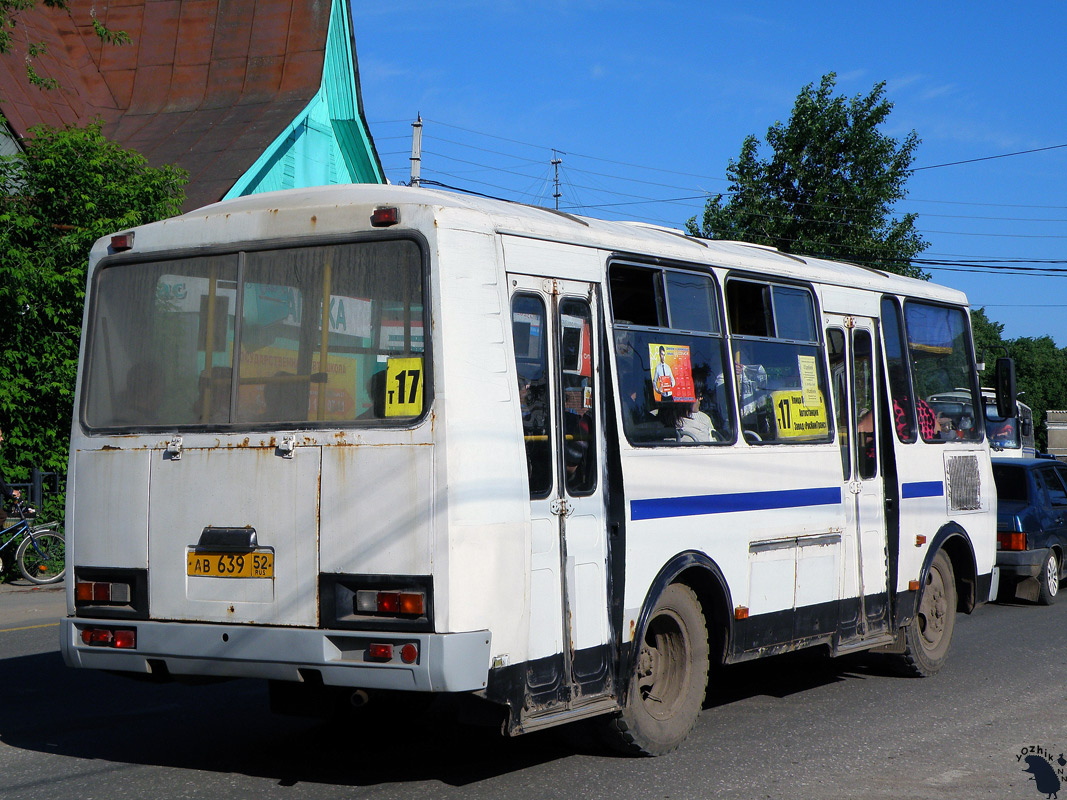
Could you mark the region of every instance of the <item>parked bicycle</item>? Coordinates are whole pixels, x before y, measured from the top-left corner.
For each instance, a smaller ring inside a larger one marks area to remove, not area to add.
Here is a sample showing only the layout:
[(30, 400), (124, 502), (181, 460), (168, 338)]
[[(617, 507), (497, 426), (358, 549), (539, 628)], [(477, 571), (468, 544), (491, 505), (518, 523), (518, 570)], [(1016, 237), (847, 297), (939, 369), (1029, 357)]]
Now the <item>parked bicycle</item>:
[[(5, 569), (4, 559), (6, 554), (13, 552), (19, 570), (26, 579), (36, 584), (53, 584), (63, 579), (65, 572), (65, 540), (58, 530), (57, 522), (46, 522), (34, 524), (36, 510), (16, 499), (15, 512), (19, 518), (18, 522), (0, 533), (0, 575)], [(19, 543), (12, 552), (15, 542)]]

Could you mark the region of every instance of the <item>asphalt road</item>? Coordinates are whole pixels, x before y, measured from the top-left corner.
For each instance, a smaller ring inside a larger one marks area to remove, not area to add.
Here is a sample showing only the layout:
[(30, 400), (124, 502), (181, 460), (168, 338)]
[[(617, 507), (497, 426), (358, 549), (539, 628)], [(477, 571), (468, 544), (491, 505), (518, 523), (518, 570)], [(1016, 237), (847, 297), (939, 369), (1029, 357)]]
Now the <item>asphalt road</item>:
[(1067, 742), (1067, 592), (1051, 609), (1027, 605), (989, 606), (959, 621), (948, 667), (932, 679), (899, 678), (888, 659), (868, 655), (836, 660), (803, 654), (727, 668), (718, 675), (714, 705), (704, 711), (692, 736), (678, 753), (658, 759), (629, 759), (602, 752), (582, 730), (540, 733), (509, 740), (490, 729), (467, 727), (442, 714), (332, 724), (270, 715), (263, 684), (243, 680), (197, 686), (141, 684), (112, 675), (65, 669), (59, 656), (56, 617), (64, 611), (61, 591), (0, 590), (0, 796), (6, 800), (29, 798), (502, 798), (541, 800), (548, 798), (914, 798), (1042, 798), (1025, 759), (1041, 748), (1054, 767)]

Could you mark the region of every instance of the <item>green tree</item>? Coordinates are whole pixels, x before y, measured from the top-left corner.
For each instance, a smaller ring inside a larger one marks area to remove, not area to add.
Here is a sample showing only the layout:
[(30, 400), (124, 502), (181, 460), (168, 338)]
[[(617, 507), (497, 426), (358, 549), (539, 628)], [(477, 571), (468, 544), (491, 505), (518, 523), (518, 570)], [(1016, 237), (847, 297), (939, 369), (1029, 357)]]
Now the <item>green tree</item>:
[(1008, 343), (1003, 337), (1004, 325), (988, 318), (984, 308), (971, 309), (971, 322), (976, 356), (979, 363), (985, 362), (986, 369), (979, 374), (982, 386), (992, 387), (994, 376), (996, 359), (1007, 355), (1007, 347)]
[(1036, 337), (1023, 337), (1012, 340), (1008, 343), (1009, 354), (1015, 359), (1018, 389), (1021, 394), (1020, 399), (1032, 408), (1036, 443), (1038, 451), (1047, 451), (1047, 438), (1046, 413), (1048, 409), (1067, 409), (1067, 350), (1057, 348), (1052, 338), (1048, 336)]
[(730, 181), (729, 200), (720, 195), (708, 199), (700, 225), (695, 216), (686, 223), (689, 233), (706, 238), (741, 240), (773, 246), (782, 251), (849, 261), (919, 278), (930, 277), (910, 261), (928, 246), (915, 229), (915, 213), (892, 218), (893, 204), (906, 196), (905, 185), (919, 140), (913, 130), (901, 143), (879, 131), (894, 106), (884, 98), (885, 82), (876, 84), (870, 93), (847, 99), (833, 94), (836, 74), (828, 73), (817, 87), (810, 83), (801, 90), (787, 124), (777, 122), (767, 130), (766, 142), (772, 151), (768, 159), (760, 158), (761, 141), (753, 134), (745, 138), (738, 161), (731, 160), (726, 171)]
[(6, 434), (4, 473), (9, 480), (26, 481), (33, 466), (63, 474), (66, 470), (88, 253), (94, 241), (104, 235), (179, 213), (184, 196), (185, 172), (175, 167), (152, 168), (139, 153), (124, 149), (103, 137), (99, 121), (84, 128), (34, 128), (25, 143), (25, 152), (0, 160), (0, 424)]

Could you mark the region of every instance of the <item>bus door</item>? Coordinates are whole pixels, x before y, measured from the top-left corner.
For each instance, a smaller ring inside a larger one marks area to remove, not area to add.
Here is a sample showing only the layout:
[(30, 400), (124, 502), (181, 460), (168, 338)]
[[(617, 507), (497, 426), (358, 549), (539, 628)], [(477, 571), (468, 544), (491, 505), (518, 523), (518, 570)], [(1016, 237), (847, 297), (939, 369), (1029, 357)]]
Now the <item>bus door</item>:
[[(839, 405), (838, 423), (841, 437), (846, 527), (845, 534), (851, 544), (846, 550), (846, 570), (852, 571), (846, 578), (845, 598), (855, 597), (855, 608), (842, 608), (842, 638), (866, 639), (888, 631), (888, 584), (887, 539), (883, 484), (879, 459), (880, 448), (893, 445), (882, 442), (879, 437), (885, 429), (880, 418), (884, 411), (877, 399), (876, 329), (874, 319), (850, 316), (838, 318), (839, 326), (828, 330), (831, 358), (847, 368), (845, 380), (834, 383)], [(844, 351), (834, 352), (847, 343)]]
[(558, 710), (610, 692), (607, 563), (602, 467), (603, 433), (596, 297), (591, 284), (509, 274), (512, 291), (512, 319), (531, 499), (530, 622), (527, 679), (528, 715)]

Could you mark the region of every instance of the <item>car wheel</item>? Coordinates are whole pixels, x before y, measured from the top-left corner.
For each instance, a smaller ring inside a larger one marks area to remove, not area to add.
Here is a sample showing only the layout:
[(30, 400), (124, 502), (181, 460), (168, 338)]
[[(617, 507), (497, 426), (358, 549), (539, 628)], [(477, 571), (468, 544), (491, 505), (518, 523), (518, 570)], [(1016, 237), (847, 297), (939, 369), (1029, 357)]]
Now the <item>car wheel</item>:
[(1059, 590), (1059, 562), (1055, 552), (1050, 549), (1047, 554), (1043, 569), (1038, 579), (1040, 583), (1040, 589), (1038, 599), (1040, 605), (1050, 605), (1054, 602)]

